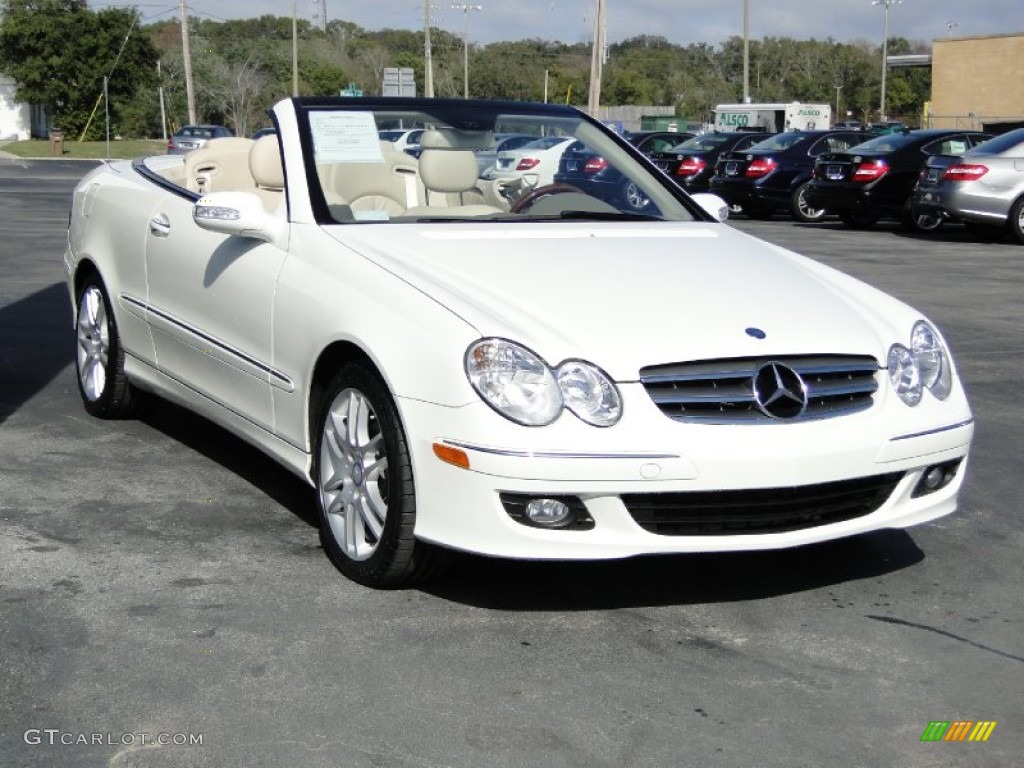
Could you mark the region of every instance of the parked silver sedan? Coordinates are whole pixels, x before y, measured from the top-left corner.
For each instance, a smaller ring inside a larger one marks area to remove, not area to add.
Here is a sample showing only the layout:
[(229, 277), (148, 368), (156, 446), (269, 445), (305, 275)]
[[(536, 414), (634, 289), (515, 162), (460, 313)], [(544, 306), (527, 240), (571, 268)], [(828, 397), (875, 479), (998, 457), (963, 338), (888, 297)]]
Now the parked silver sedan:
[(960, 220), (973, 227), (984, 230), (1008, 230), (1018, 242), (1024, 244), (1024, 127), (994, 138), (965, 153), (962, 157), (940, 156), (929, 158), (913, 194), (912, 204), (917, 214), (934, 214), (943, 218)]

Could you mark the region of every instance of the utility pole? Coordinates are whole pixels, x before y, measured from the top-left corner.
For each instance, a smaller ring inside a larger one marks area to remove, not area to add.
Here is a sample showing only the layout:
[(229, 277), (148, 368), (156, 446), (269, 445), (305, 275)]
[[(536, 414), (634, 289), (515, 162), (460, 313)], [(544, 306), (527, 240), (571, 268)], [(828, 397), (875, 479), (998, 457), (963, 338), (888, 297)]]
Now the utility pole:
[(743, 103), (751, 103), (749, 84), (749, 0), (744, 0), (743, 17)]
[(484, 8), (480, 5), (475, 5), (465, 4), (457, 5), (453, 4), (451, 9), (462, 10), (464, 15), (463, 30), (464, 64), (464, 98), (469, 99), (468, 76), (468, 14), (469, 10), (475, 10), (479, 11)]
[(594, 40), (592, 51), (592, 56), (588, 102), (588, 111), (592, 117), (596, 117), (600, 106), (602, 72), (604, 56), (606, 27), (606, 21), (605, 17), (606, 11), (605, 0), (596, 0), (597, 15), (596, 13)]
[(430, 0), (424, 0), (424, 93), (425, 97), (432, 98), (434, 94), (432, 59)]
[(189, 115), (189, 123), (194, 125), (198, 122), (195, 103), (195, 97), (192, 72), (188, 21), (186, 0), (180, 0), (180, 10), (184, 68), (188, 111)]
[(292, 58), (293, 80), (293, 96), (297, 98), (299, 94), (298, 75), (298, 56), (297, 33), (297, 0), (293, 0), (292, 17)]
[(163, 141), (167, 141), (167, 125), (164, 96), (164, 91), (162, 83), (161, 63), (158, 58), (157, 63), (158, 82), (160, 83), (158, 88), (161, 116)]

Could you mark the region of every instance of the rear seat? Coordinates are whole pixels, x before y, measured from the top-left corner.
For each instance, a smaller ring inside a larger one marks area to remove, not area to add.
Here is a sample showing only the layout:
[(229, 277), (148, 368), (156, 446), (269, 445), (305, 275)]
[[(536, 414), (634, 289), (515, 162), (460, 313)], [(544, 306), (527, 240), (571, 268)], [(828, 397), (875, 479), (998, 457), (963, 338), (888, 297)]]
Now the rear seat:
[(254, 143), (252, 139), (241, 137), (222, 137), (208, 140), (202, 147), (184, 155), (185, 187), (191, 191), (201, 194), (222, 191), (250, 191), (257, 188), (249, 168), (249, 155)]

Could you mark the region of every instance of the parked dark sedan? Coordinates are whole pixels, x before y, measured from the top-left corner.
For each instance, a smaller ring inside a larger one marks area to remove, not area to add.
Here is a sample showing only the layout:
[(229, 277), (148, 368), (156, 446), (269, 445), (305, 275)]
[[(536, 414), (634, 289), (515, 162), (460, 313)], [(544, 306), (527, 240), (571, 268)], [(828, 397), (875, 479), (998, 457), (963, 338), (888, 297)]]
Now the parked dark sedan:
[(167, 155), (183, 154), (199, 148), (212, 138), (230, 137), (234, 135), (228, 128), (218, 125), (186, 125), (181, 128), (170, 137), (167, 147)]
[[(620, 205), (638, 212), (644, 212), (650, 204), (650, 200), (637, 185), (607, 163), (605, 159), (581, 142), (576, 140), (563, 152), (553, 183), (570, 185), (586, 193), (615, 205)], [(664, 135), (671, 135), (682, 141), (694, 135), (689, 133), (672, 133), (653, 132), (633, 135), (626, 139), (642, 152), (658, 145)]]
[(818, 130), (814, 131), (791, 131), (772, 136), (740, 152), (728, 152), (721, 155), (710, 183), (710, 191), (720, 196), (731, 206), (740, 206), (745, 214), (753, 218), (768, 218), (777, 210), (788, 210), (795, 220), (806, 222), (818, 221), (825, 216), (825, 210), (811, 207), (804, 197), (807, 184), (811, 179), (816, 158), (823, 153), (841, 151), (865, 141), (865, 133), (847, 130)]
[(652, 161), (683, 188), (692, 193), (708, 191), (710, 180), (714, 173), (716, 164), (721, 154), (725, 152), (743, 150), (766, 139), (770, 135), (763, 132), (716, 132), (695, 136), (663, 152), (657, 152), (651, 155)]
[(804, 195), (809, 204), (836, 214), (847, 226), (868, 227), (881, 218), (896, 218), (908, 228), (921, 231), (936, 229), (943, 222), (940, 217), (923, 212), (915, 216), (911, 211), (910, 197), (923, 165), (931, 155), (960, 155), (991, 136), (980, 132), (945, 129), (908, 130), (875, 137), (844, 152), (833, 152), (820, 155), (815, 165), (814, 176)]

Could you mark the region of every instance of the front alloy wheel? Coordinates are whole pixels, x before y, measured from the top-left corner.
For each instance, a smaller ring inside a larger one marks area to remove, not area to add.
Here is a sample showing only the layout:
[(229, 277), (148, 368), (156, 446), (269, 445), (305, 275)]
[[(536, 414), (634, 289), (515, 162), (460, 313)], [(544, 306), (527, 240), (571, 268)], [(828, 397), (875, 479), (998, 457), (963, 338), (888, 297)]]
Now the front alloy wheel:
[(405, 586), (426, 576), (435, 566), (436, 549), (414, 539), (415, 499), (410, 457), (393, 401), (379, 377), (363, 364), (355, 362), (344, 365), (328, 387), (319, 412), (314, 474), (317, 485), (321, 543), (330, 560), (346, 577), (370, 587), (389, 588)]
[(78, 294), (76, 330), (76, 366), (77, 380), (84, 407), (93, 416), (109, 419), (129, 417), (137, 413), (144, 396), (130, 384), (124, 370), (124, 355), (115, 318), (104, 287), (98, 276), (93, 275), (86, 280)]

